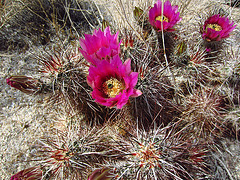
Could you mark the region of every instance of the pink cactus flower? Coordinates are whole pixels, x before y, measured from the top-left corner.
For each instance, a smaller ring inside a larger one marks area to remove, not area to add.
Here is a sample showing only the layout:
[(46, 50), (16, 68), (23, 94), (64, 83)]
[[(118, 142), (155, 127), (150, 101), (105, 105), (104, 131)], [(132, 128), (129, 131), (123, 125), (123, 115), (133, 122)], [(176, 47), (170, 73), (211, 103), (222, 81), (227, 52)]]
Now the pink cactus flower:
[(34, 79), (30, 77), (24, 76), (12, 76), (6, 79), (7, 84), (27, 94), (32, 94), (36, 92), (39, 88), (38, 86), (39, 86), (38, 80)]
[(93, 35), (85, 34), (85, 39), (80, 38), (80, 47), (81, 45), (80, 51), (87, 61), (93, 64), (93, 65), (97, 65), (102, 59), (108, 60), (112, 57), (119, 54), (120, 52), (120, 46), (121, 42), (118, 41), (118, 31), (117, 33), (112, 35), (108, 26), (103, 33), (100, 29), (94, 31)]
[(96, 102), (105, 106), (112, 107), (116, 106), (120, 110), (128, 101), (129, 97), (136, 97), (142, 95), (141, 91), (134, 89), (135, 85), (137, 84), (138, 78), (138, 72), (131, 72), (131, 60), (129, 59), (123, 64), (121, 60), (118, 55), (116, 55), (108, 61), (104, 60), (100, 62), (97, 66), (91, 66), (89, 69), (89, 74), (87, 78), (88, 84), (93, 88), (92, 95)]
[(42, 178), (42, 170), (40, 170), (40, 167), (30, 167), (32, 168), (25, 169), (19, 172), (12, 176), (10, 180), (41, 180)]
[(162, 10), (162, 4), (161, 0), (158, 0), (154, 5), (154, 7), (149, 10), (149, 21), (153, 27), (155, 27), (158, 31), (162, 31), (162, 30), (170, 32), (176, 30), (172, 28), (175, 24), (181, 21), (181, 19), (179, 16), (179, 14), (181, 13), (177, 12), (178, 8), (178, 6), (172, 6), (169, 0), (164, 3), (163, 9), (163, 13)]
[(234, 22), (230, 22), (228, 18), (226, 17), (222, 17), (218, 14), (210, 17), (206, 20), (203, 26), (202, 37), (208, 41), (219, 41), (222, 39), (229, 37), (230, 31), (231, 33), (236, 26), (237, 25), (233, 26)]

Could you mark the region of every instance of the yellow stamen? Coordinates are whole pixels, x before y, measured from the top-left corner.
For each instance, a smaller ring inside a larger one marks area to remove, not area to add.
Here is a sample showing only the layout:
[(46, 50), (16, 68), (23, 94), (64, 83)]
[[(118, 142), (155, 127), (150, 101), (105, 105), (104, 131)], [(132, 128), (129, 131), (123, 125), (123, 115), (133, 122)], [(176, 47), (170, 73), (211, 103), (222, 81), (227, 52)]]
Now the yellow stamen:
[(216, 24), (207, 24), (206, 29), (206, 31), (209, 27), (210, 28), (216, 31), (221, 31), (222, 29), (222, 27), (220, 25)]
[(156, 22), (157, 20), (163, 22), (161, 21), (169, 22), (169, 20), (166, 16), (162, 15), (164, 16), (160, 15), (162, 16), (157, 16), (155, 19)]
[(115, 78), (110, 78), (110, 79), (106, 81), (103, 83), (103, 87), (104, 91), (108, 97), (113, 98), (117, 96), (120, 92), (125, 89), (124, 83), (123, 83), (117, 79)]

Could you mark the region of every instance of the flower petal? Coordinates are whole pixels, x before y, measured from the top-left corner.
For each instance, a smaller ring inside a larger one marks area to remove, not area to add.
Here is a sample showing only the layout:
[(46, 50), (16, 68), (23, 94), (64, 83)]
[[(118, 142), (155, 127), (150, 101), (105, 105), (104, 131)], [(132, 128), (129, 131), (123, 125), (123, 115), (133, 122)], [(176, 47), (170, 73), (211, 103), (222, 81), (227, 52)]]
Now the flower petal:
[(80, 51), (83, 55), (86, 60), (95, 66), (103, 59), (107, 60), (116, 55), (119, 55), (120, 51), (120, 44), (118, 41), (118, 31), (117, 33), (112, 35), (108, 26), (102, 33), (101, 29), (97, 30), (94, 31), (93, 35), (87, 34), (85, 34), (85, 39), (80, 38)]
[[(158, 31), (163, 31), (161, 30), (168, 31), (172, 31), (175, 29), (171, 28), (177, 23), (181, 21), (181, 19), (179, 16), (179, 14), (181, 13), (177, 12), (178, 8), (178, 6), (172, 6), (170, 1), (166, 1), (164, 4), (163, 14), (162, 12), (161, 14), (162, 10), (162, 1), (158, 0), (154, 5), (154, 7), (149, 10), (149, 21), (151, 25), (155, 27)], [(162, 14), (167, 18), (168, 18), (168, 21), (164, 21), (162, 22), (158, 20), (154, 20), (156, 19), (156, 17), (163, 15)]]
[[(233, 26), (234, 22), (232, 22), (230, 23), (229, 19), (226, 17), (222, 17), (218, 14), (210, 17), (206, 20), (203, 26), (203, 30), (202, 35), (203, 39), (207, 39), (209, 41), (219, 41), (222, 39), (229, 37), (230, 34), (236, 26)], [(217, 30), (214, 26), (213, 28), (213, 25), (217, 25), (221, 27), (220, 31), (219, 28)]]

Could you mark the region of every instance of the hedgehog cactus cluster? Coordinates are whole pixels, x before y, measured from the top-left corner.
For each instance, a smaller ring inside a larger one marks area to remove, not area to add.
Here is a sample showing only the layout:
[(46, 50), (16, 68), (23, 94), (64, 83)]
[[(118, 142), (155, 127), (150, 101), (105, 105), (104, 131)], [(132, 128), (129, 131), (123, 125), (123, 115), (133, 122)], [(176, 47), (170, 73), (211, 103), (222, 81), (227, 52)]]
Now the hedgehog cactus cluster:
[[(169, 1), (162, 1), (158, 0), (153, 6), (144, 8), (136, 7), (132, 9), (133, 21), (130, 29), (119, 29), (110, 22), (103, 20), (102, 29), (96, 26), (93, 33), (84, 33), (75, 43), (59, 50), (50, 50), (43, 55), (36, 55), (39, 65), (40, 77), (20, 76), (11, 76), (5, 80), (9, 86), (28, 94), (47, 96), (47, 105), (58, 108), (63, 108), (67, 113), (56, 120), (66, 122), (60, 128), (55, 126), (49, 134), (53, 133), (52, 138), (45, 135), (43, 140), (37, 142), (35, 166), (21, 171), (12, 176), (11, 180), (30, 179), (86, 179), (90, 180), (131, 179), (201, 179), (212, 178), (214, 173), (211, 167), (212, 157), (211, 153), (217, 153), (214, 145), (229, 132), (227, 128), (233, 128), (224, 119), (232, 109), (238, 108), (240, 101), (233, 100), (240, 92), (235, 88), (239, 86), (239, 82), (235, 82), (234, 87), (230, 92), (235, 92), (234, 96), (226, 94), (226, 89), (230, 88), (226, 82), (228, 78), (216, 64), (214, 60), (223, 56), (213, 57), (213, 50), (220, 54), (224, 50), (225, 39), (231, 36), (232, 32), (237, 26), (230, 18), (221, 14), (210, 14), (198, 28), (197, 37), (187, 39), (183, 34), (180, 27), (184, 25), (184, 14), (179, 14), (187, 4), (175, 5)], [(240, 133), (235, 131), (235, 138)], [(222, 63), (224, 59), (217, 62)]]

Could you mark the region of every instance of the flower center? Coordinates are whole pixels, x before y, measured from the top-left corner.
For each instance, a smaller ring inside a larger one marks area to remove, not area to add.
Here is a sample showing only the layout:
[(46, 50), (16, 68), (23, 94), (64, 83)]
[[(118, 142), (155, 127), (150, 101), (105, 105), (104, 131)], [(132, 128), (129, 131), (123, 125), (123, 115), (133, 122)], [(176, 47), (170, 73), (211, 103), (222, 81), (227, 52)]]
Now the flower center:
[(206, 31), (209, 27), (210, 28), (216, 31), (221, 31), (222, 29), (222, 27), (220, 25), (216, 24), (207, 24), (206, 29)]
[(163, 22), (161, 21), (169, 22), (169, 20), (166, 16), (162, 15), (164, 16), (160, 15), (161, 16), (157, 16), (155, 19), (156, 22), (157, 20)]
[(124, 83), (123, 83), (117, 79), (112, 77), (111, 78), (103, 83), (103, 87), (104, 91), (106, 94), (107, 95), (111, 98), (113, 98), (117, 96), (120, 92), (125, 89)]

